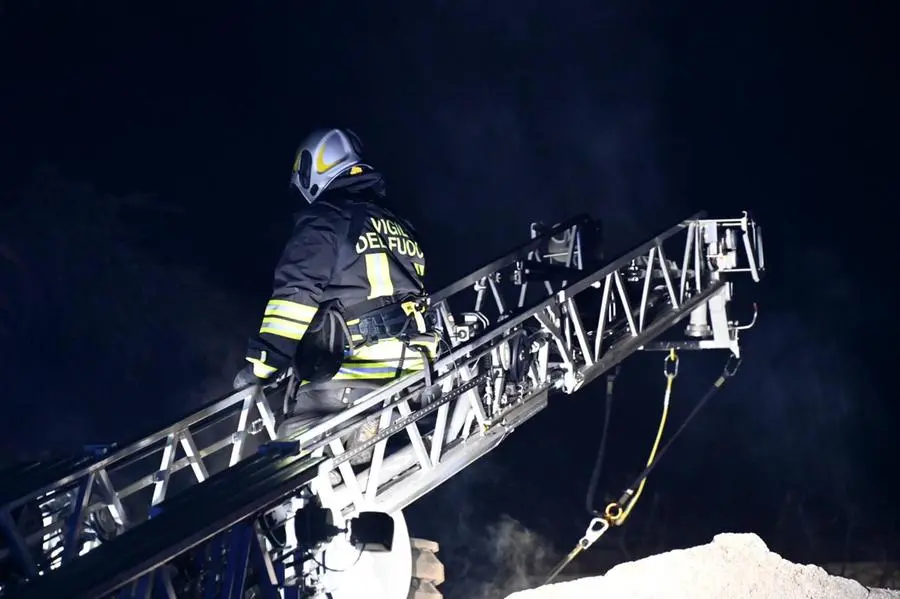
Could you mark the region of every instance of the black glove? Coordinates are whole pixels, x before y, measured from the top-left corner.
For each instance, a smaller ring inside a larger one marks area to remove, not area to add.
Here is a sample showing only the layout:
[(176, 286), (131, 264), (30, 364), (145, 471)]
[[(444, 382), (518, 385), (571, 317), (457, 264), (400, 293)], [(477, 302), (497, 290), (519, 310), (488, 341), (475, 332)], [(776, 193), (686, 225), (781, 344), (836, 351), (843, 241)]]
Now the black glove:
[(248, 365), (237, 373), (233, 381), (233, 389), (236, 390), (242, 389), (250, 385), (262, 385), (262, 380), (255, 376), (253, 372), (253, 365)]

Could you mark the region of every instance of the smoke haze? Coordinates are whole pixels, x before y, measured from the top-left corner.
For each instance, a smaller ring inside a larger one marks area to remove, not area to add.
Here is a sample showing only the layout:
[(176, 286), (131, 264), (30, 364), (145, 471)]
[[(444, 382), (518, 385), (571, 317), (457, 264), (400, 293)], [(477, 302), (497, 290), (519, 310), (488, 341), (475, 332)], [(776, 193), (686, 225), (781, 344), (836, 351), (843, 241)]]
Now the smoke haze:
[[(119, 198), (98, 192), (89, 185), (57, 178), (52, 170), (43, 170), (1, 209), (0, 234), (5, 252), (3, 298), (2, 342), (8, 350), (0, 365), (4, 388), (5, 419), (0, 420), (0, 437), (5, 440), (4, 452), (21, 456), (47, 450), (69, 450), (86, 443), (120, 441), (168, 422), (218, 393), (240, 359), (242, 313), (239, 302), (198, 275), (188, 265), (164, 264), (142, 245), (138, 229), (128, 224), (129, 216), (141, 220), (154, 211), (152, 197), (136, 195)], [(17, 372), (33, 373), (23, 379)]]

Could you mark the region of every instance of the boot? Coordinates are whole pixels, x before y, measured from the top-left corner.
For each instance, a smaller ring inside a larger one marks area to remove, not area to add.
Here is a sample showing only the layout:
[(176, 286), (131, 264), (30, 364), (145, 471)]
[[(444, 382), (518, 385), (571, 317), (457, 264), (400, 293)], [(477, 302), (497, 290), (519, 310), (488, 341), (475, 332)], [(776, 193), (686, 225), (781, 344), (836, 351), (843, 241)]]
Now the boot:
[[(377, 435), (379, 425), (380, 415), (376, 415), (367, 419), (356, 431), (347, 442), (346, 447), (348, 451), (372, 439)], [(352, 466), (358, 466), (370, 463), (374, 454), (374, 444), (372, 447), (350, 459), (349, 462)]]

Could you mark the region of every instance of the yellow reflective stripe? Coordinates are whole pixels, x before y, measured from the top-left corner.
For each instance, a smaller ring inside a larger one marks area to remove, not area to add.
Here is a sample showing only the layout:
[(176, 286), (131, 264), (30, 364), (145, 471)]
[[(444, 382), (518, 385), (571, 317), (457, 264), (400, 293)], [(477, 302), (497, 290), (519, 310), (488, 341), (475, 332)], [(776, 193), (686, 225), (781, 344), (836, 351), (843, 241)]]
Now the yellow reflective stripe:
[(266, 306), (264, 314), (267, 316), (273, 315), (296, 320), (307, 323), (312, 321), (317, 311), (316, 307), (310, 306), (287, 300), (277, 299), (271, 299)]
[(276, 368), (268, 365), (259, 359), (247, 358), (247, 361), (253, 365), (253, 374), (260, 379), (265, 379), (272, 375), (276, 370)]
[[(373, 369), (378, 370), (391, 369), (395, 370), (400, 363), (400, 359), (388, 359), (386, 360), (347, 360), (342, 365), (355, 369)], [(410, 364), (421, 363), (421, 357), (410, 358), (406, 357), (403, 361), (404, 368)]]
[(388, 257), (385, 252), (365, 254), (367, 276), (370, 287), (370, 292), (367, 299), (393, 295), (394, 288), (391, 280)]
[(299, 323), (292, 320), (272, 316), (264, 318), (259, 332), (262, 334), (267, 333), (299, 341), (308, 329), (308, 325)]
[(387, 374), (392, 375), (397, 372), (397, 364), (384, 363), (354, 364), (343, 364), (340, 370), (346, 373), (366, 374), (373, 375)]
[[(333, 380), (375, 380), (392, 379), (397, 377), (397, 370), (396, 366), (379, 370), (368, 368), (361, 368), (354, 366), (342, 366), (338, 372), (333, 378)], [(400, 373), (401, 376), (422, 370), (421, 366), (417, 368), (404, 368)]]
[(331, 380), (372, 380), (391, 379), (395, 376), (393, 373), (389, 374), (383, 374), (375, 375), (355, 373), (349, 373), (342, 370), (337, 373)]
[[(381, 340), (375, 343), (356, 348), (353, 354), (353, 360), (399, 360), (405, 351), (405, 360), (421, 359), (420, 354), (413, 348), (405, 348), (403, 342), (395, 338)], [(416, 335), (411, 340), (411, 345), (423, 347), (431, 359), (436, 355), (439, 341), (435, 333), (430, 335)]]
[[(366, 345), (356, 349), (353, 356), (357, 360), (397, 360), (402, 356), (405, 349), (401, 341), (394, 339), (384, 339), (370, 345)], [(406, 355), (410, 354), (409, 350), (406, 350)]]
[(420, 276), (424, 276), (425, 268), (424, 264), (414, 263), (413, 263), (416, 273)]

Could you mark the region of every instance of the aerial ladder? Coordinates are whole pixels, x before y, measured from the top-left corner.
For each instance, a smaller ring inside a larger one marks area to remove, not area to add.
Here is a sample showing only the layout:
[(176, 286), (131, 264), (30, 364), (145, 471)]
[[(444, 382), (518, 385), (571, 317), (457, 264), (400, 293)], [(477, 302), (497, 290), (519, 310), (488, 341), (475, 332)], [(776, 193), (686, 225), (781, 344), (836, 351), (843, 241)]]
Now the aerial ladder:
[[(217, 597), (246, 599), (286, 597), (406, 599), (410, 583), (410, 543), (402, 510), (498, 446), (512, 432), (547, 407), (551, 393), (574, 394), (639, 350), (721, 350), (740, 357), (739, 334), (757, 319), (741, 325), (728, 315), (735, 285), (759, 281), (765, 267), (761, 228), (745, 213), (737, 218), (711, 219), (698, 212), (615, 259), (603, 261), (592, 246), (600, 225), (584, 215), (552, 227), (532, 223), (530, 240), (428, 298), (443, 338), (442, 351), (431, 367), (376, 388), (342, 412), (286, 439), (276, 439), (276, 426), (284, 411), (276, 399), (292, 381), (289, 373), (265, 387), (249, 387), (212, 402), (170, 426), (127, 444), (86, 447), (82, 454), (20, 465), (0, 472), (0, 598)], [(380, 425), (375, 438), (348, 450), (342, 440), (375, 415)], [(374, 448), (371, 462), (353, 467), (350, 458)], [(589, 526), (583, 542), (600, 534)]]

